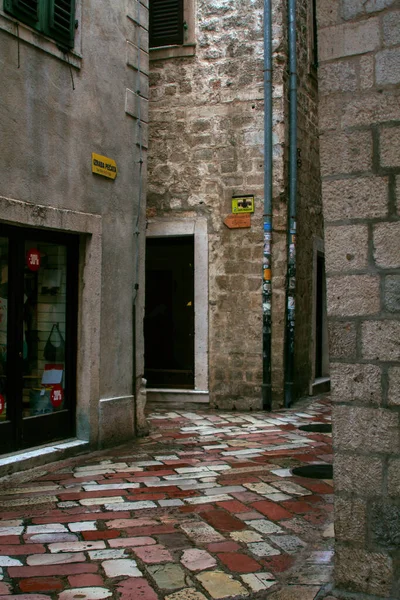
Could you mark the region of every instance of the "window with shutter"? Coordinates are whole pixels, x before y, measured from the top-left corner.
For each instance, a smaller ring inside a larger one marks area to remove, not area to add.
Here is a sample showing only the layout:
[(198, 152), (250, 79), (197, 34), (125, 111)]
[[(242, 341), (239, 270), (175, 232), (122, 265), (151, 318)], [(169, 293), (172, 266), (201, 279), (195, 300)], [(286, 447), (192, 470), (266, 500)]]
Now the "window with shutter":
[(62, 50), (66, 51), (74, 47), (75, 23), (75, 0), (4, 0), (4, 10), (21, 22), (26, 24), (53, 39)]
[(150, 0), (149, 8), (150, 12), (150, 23), (149, 27), (150, 47), (152, 48), (171, 45), (179, 45), (183, 44), (184, 35), (183, 0)]
[(5, 11), (13, 15), (17, 19), (33, 27), (37, 28), (39, 21), (39, 0), (5, 0), (4, 7)]
[(49, 7), (49, 19), (48, 23), (49, 29), (49, 35), (55, 39), (60, 45), (68, 49), (72, 48), (74, 45), (75, 15), (75, 0), (50, 0)]

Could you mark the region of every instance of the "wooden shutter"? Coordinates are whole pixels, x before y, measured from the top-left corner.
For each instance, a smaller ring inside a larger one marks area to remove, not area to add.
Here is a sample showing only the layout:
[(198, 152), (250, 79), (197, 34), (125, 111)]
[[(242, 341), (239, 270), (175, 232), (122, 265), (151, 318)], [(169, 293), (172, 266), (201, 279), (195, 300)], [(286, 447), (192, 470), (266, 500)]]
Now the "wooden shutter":
[(170, 45), (178, 45), (183, 44), (183, 0), (150, 0), (150, 47), (156, 47)]
[(49, 35), (57, 41), (62, 48), (69, 49), (73, 48), (74, 44), (75, 26), (75, 0), (49, 0), (49, 19), (48, 23), (49, 29)]
[(22, 22), (35, 27), (39, 20), (39, 0), (5, 0), (4, 7), (5, 11), (13, 15), (17, 19)]

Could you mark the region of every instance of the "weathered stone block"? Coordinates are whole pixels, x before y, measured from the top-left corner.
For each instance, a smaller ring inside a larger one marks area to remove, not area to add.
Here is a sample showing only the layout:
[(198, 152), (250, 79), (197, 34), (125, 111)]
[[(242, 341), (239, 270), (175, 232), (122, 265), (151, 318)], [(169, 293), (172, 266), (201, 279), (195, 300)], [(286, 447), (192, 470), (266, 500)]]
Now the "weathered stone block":
[(400, 507), (388, 503), (384, 501), (379, 501), (372, 504), (369, 517), (369, 525), (371, 541), (382, 547), (400, 547)]
[(328, 277), (327, 282), (328, 312), (330, 316), (341, 316), (346, 317), (351, 316), (372, 315), (378, 313), (380, 309), (380, 280), (378, 276), (362, 275), (350, 275), (348, 276), (338, 276)]
[(387, 555), (382, 553), (372, 552), (357, 548), (345, 546), (341, 544), (337, 544), (335, 551), (335, 570), (334, 574), (336, 587), (340, 588), (342, 587), (349, 591), (385, 597), (390, 595), (393, 573), (392, 559)]
[(343, 133), (323, 134), (320, 139), (321, 147), (321, 174), (324, 176), (336, 174), (360, 172), (369, 171), (372, 167), (372, 136), (370, 131), (355, 131), (351, 133)]
[(398, 84), (400, 81), (400, 48), (396, 48), (392, 49), (388, 49), (377, 53), (375, 57), (375, 76), (377, 85), (385, 85)]
[(326, 181), (322, 183), (322, 189), (325, 221), (331, 221), (350, 218), (354, 219), (384, 217), (387, 213), (388, 191), (388, 178), (372, 176), (370, 177), (360, 177), (353, 179)]
[(342, 15), (345, 20), (348, 20), (361, 15), (380, 11), (385, 9), (393, 4), (395, 0), (343, 0), (342, 7)]
[[(349, 494), (356, 494), (364, 497), (377, 495), (381, 493), (383, 480), (383, 460), (367, 456), (353, 456), (336, 451), (334, 462), (334, 479), (336, 492), (345, 492)], [(334, 422), (335, 429), (344, 425), (342, 424), (337, 424)]]
[(400, 221), (393, 222), (381, 223), (374, 226), (373, 234), (374, 254), (376, 265), (382, 268), (396, 268), (400, 267)]
[(335, 498), (335, 537), (338, 542), (353, 542), (363, 545), (366, 540), (366, 513), (367, 509), (365, 500), (354, 498), (344, 498), (338, 495)]
[(322, 65), (318, 73), (320, 80), (319, 90), (321, 94), (334, 93), (334, 92), (355, 91), (357, 88), (357, 66), (354, 62), (346, 60), (338, 62)]
[(360, 86), (363, 90), (371, 88), (374, 84), (374, 61), (373, 56), (369, 55), (365, 55), (360, 58), (359, 63), (359, 70)]
[(319, 0), (317, 14), (318, 27), (321, 29), (330, 25), (337, 23), (339, 19), (339, 10), (340, 0)]
[(319, 48), (320, 54), (319, 58), (321, 62), (338, 58), (371, 52), (380, 47), (379, 18), (372, 18), (368, 20), (355, 23), (347, 23), (325, 28), (319, 32)]
[(383, 321), (367, 321), (362, 324), (362, 352), (363, 358), (384, 361), (396, 361), (400, 360), (400, 346), (399, 342), (400, 336), (400, 321), (389, 320)]
[[(386, 127), (381, 129), (380, 134), (380, 162), (383, 167), (400, 167), (400, 127)], [(400, 57), (400, 49), (399, 51), (399, 59)]]
[(391, 11), (384, 15), (382, 20), (383, 36), (384, 42), (386, 46), (391, 46), (395, 45), (400, 44), (400, 11)]
[(389, 460), (388, 471), (388, 492), (389, 496), (398, 497), (400, 496), (400, 458), (394, 458)]
[(359, 270), (366, 268), (368, 263), (368, 229), (366, 225), (351, 225), (349, 226), (328, 226), (325, 230), (325, 240), (326, 266), (327, 272)]
[(400, 406), (400, 367), (394, 366), (389, 368), (389, 373), (388, 371), (389, 379), (388, 400), (388, 404), (391, 405)]
[(347, 402), (352, 401), (379, 405), (382, 399), (381, 380), (381, 370), (379, 366), (364, 364), (355, 364), (331, 363), (330, 371), (332, 392), (332, 400), (339, 402)]
[(384, 121), (400, 120), (400, 98), (397, 90), (391, 90), (383, 95), (383, 94), (376, 91), (372, 91), (366, 94), (361, 97), (357, 95), (343, 100), (341, 106), (340, 120), (342, 127), (367, 126), (376, 123), (378, 124)]
[(356, 340), (357, 342), (356, 330), (354, 322), (342, 322), (330, 321), (328, 325), (329, 335), (329, 354), (332, 359), (354, 358), (356, 354)]
[(126, 113), (146, 123), (148, 122), (148, 100), (140, 96), (127, 88), (126, 93), (126, 104), (125, 109)]
[(386, 311), (393, 312), (400, 312), (400, 275), (397, 274), (393, 275), (389, 275), (384, 278), (384, 307)]
[(334, 413), (335, 417), (334, 428), (334, 440), (336, 447), (351, 450), (358, 450), (383, 453), (398, 452), (400, 448), (400, 430), (398, 424), (398, 418), (397, 414), (388, 409), (359, 407), (351, 406), (336, 406)]

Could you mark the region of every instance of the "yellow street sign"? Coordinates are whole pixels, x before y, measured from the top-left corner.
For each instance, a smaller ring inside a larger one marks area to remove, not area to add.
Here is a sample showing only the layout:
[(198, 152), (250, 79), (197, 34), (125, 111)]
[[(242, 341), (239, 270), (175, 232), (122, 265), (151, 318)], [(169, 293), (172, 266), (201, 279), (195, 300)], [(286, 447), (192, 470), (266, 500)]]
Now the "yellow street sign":
[(254, 196), (240, 196), (242, 197), (237, 196), (232, 198), (232, 214), (249, 213), (254, 213)]
[(117, 166), (114, 160), (104, 156), (92, 152), (92, 172), (114, 180), (117, 175)]

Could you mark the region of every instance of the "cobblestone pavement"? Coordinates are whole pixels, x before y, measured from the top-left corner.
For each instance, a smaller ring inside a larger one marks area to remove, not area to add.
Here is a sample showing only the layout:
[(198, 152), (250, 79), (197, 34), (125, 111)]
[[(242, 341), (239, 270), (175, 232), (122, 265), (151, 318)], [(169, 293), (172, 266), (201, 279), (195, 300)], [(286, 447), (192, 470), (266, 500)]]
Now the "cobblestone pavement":
[(324, 597), (324, 585), (330, 581), (333, 537), (332, 512), (332, 482), (296, 477), (291, 474), (291, 467), (331, 460), (331, 436), (299, 431), (299, 426), (313, 422), (330, 422), (330, 408), (327, 399), (318, 399), (278, 413), (216, 413), (212, 411), (152, 412), (149, 416), (152, 434), (138, 442), (105, 452), (94, 453), (12, 478), (0, 485), (0, 600), (93, 600), (107, 598), (126, 600), (214, 600), (224, 598), (269, 598), (273, 600), (312, 600)]

